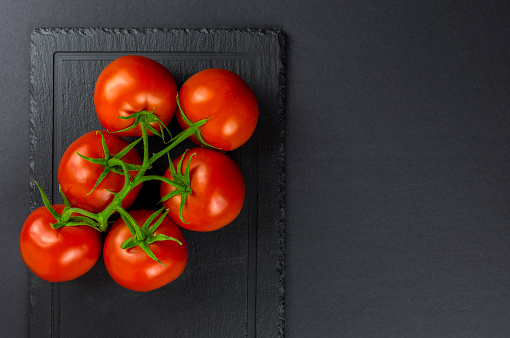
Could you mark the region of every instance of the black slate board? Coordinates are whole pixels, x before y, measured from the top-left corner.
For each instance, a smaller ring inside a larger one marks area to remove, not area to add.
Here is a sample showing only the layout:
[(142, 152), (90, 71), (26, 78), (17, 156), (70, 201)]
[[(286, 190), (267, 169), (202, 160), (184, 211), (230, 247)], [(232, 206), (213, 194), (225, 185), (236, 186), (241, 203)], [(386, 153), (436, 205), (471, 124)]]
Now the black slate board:
[[(246, 183), (246, 201), (240, 216), (230, 225), (212, 233), (195, 233), (183, 230), (189, 247), (188, 265), (183, 275), (174, 282), (160, 289), (147, 293), (132, 292), (115, 284), (107, 274), (101, 258), (92, 270), (77, 280), (63, 283), (48, 283), (31, 274), (30, 283), (30, 335), (34, 337), (241, 337), (271, 337), (284, 335), (285, 170), (284, 57), (285, 40), (282, 31), (275, 30), (176, 29), (100, 29), (40, 28), (31, 34), (30, 115), (30, 164), (31, 210), (43, 204), (33, 181), (38, 181), (54, 204), (59, 202), (57, 171), (59, 161), (67, 146), (82, 134), (95, 129), (102, 129), (95, 115), (93, 104), (94, 83), (101, 70), (114, 59), (124, 54), (139, 54), (153, 58), (172, 71), (179, 86), (190, 76), (203, 68), (218, 67), (233, 70), (243, 77), (253, 89), (259, 101), (260, 117), (255, 135), (242, 147), (228, 154), (241, 166)], [(154, 191), (159, 187), (150, 184), (143, 187), (141, 200), (133, 207), (157, 208)], [(155, 150), (162, 145), (151, 139)], [(158, 172), (165, 169), (157, 166), (153, 170)], [(189, 141), (183, 147), (194, 147)], [(170, 128), (178, 128), (173, 121)]]

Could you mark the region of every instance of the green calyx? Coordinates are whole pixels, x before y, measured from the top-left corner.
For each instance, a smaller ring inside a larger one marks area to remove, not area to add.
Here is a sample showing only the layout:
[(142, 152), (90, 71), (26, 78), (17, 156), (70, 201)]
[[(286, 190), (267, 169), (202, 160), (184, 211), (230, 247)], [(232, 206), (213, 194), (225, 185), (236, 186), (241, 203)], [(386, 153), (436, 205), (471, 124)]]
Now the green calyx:
[[(132, 125), (124, 129), (115, 132), (122, 132), (130, 130), (135, 128), (140, 125), (144, 128), (161, 138), (165, 144), (165, 140), (164, 131), (165, 129), (170, 136), (171, 134), (168, 128), (154, 112), (155, 108), (151, 111), (144, 110), (137, 112), (131, 114), (127, 116), (118, 116), (118, 118), (127, 120), (135, 118)], [(156, 124), (160, 127), (160, 131), (156, 130), (151, 124)]]
[(124, 156), (139, 143), (142, 139), (140, 138), (131, 143), (126, 147), (118, 153), (112, 156), (107, 146), (103, 132), (97, 132), (101, 134), (102, 140), (102, 145), (104, 153), (104, 158), (91, 158), (77, 153), (80, 157), (92, 163), (98, 164), (104, 167), (102, 174), (98, 178), (94, 186), (91, 190), (87, 195), (90, 195), (105, 178), (111, 171), (120, 175), (124, 175), (124, 170), (131, 171), (138, 171), (143, 167), (141, 166), (123, 162), (121, 159)]
[[(204, 120), (195, 123), (190, 120), (189, 119), (185, 114), (180, 104), (179, 100), (179, 96), (177, 93), (176, 99), (179, 112), (181, 116), (185, 122), (188, 126), (195, 130), (194, 135), (201, 144), (208, 149), (221, 150), (221, 148), (218, 148), (211, 145), (206, 142), (203, 137), (200, 131), (199, 126), (201, 125), (196, 125), (199, 123)], [(209, 119), (212, 118), (211, 116)]]
[[(96, 230), (100, 231), (100, 226), (97, 215), (88, 212), (77, 208), (72, 208), (64, 193), (62, 191), (59, 185), (59, 189), (64, 201), (65, 206), (61, 215), (52, 207), (50, 202), (43, 190), (37, 182), (35, 182), (39, 190), (43, 200), (44, 205), (56, 220), (56, 223), (50, 223), (50, 225), (53, 229), (57, 229), (61, 228), (65, 226), (76, 226), (83, 225), (90, 226)], [(80, 213), (81, 215), (76, 216), (75, 214), (73, 217), (73, 213)]]
[[(116, 210), (118, 210), (123, 220), (133, 236), (124, 241), (121, 245), (121, 249), (128, 249), (139, 245), (149, 257), (161, 264), (164, 265), (155, 255), (150, 248), (150, 244), (159, 241), (165, 241), (169, 240), (177, 242), (180, 246), (182, 243), (175, 238), (161, 234), (154, 235), (154, 233), (163, 221), (167, 214), (168, 210), (161, 214), (163, 208), (153, 213), (144, 223), (141, 228), (130, 214), (127, 211), (120, 207)], [(157, 221), (151, 226), (151, 225), (155, 220)], [(160, 216), (157, 220), (156, 219), (159, 215)]]
[(186, 150), (179, 160), (177, 167), (177, 171), (174, 167), (170, 157), (168, 158), (169, 162), (169, 168), (174, 182), (179, 184), (180, 186), (176, 187), (176, 185), (172, 184), (175, 188), (175, 189), (161, 199), (161, 202), (165, 201), (173, 197), (180, 195), (181, 199), (179, 207), (179, 217), (182, 222), (187, 224), (190, 222), (186, 222), (183, 217), (183, 212), (188, 196), (192, 194), (190, 175), (191, 159), (195, 154), (191, 155), (186, 165), (186, 168), (184, 174), (181, 174), (182, 170), (182, 166), (183, 160), (187, 151)]

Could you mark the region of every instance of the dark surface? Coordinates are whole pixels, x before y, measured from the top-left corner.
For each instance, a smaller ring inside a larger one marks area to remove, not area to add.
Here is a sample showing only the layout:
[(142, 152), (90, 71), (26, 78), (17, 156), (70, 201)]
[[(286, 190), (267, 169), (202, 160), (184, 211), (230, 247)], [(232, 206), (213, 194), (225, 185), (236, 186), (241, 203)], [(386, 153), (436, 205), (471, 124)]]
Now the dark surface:
[(29, 34), (36, 27), (89, 27), (278, 28), (286, 32), (287, 194), (286, 334), (290, 337), (371, 337), (375, 336), (434, 337), (506, 337), (510, 335), (510, 14), (509, 1), (291, 1), (194, 1), (182, 2), (151, 0), (65, 2), (22, 0), (9, 0), (2, 2), (0, 45), (0, 128), (2, 164), (0, 168), (0, 211), (5, 240), (0, 247), (1, 297), (0, 325), (5, 336), (28, 336), (28, 275), (17, 252), (18, 231), (29, 210), (29, 117)]
[[(179, 87), (191, 76), (201, 70), (215, 67), (228, 69), (240, 75), (253, 90), (259, 103), (260, 114), (256, 132), (248, 142), (238, 149), (227, 153), (239, 165), (244, 177), (246, 193), (243, 209), (235, 221), (220, 230), (210, 233), (183, 231), (189, 249), (187, 269), (176, 281), (165, 287), (143, 295), (118, 287), (109, 276), (100, 260), (89, 273), (75, 281), (57, 284), (48, 283), (30, 274), (30, 332), (32, 336), (68, 337), (115, 336), (143, 336), (148, 333), (155, 336), (195, 337), (220, 336), (276, 337), (284, 331), (284, 295), (285, 213), (284, 138), (285, 134), (284, 91), (285, 36), (278, 30), (264, 30), (90, 29), (44, 29), (36, 29), (31, 35), (30, 142), (31, 194), (32, 210), (43, 205), (35, 180), (45, 190), (51, 203), (62, 203), (58, 189), (57, 169), (64, 151), (79, 136), (93, 130), (102, 130), (95, 113), (93, 96), (95, 81), (106, 65), (121, 55), (136, 54), (147, 56), (159, 62), (172, 72)], [(143, 186), (137, 201), (130, 209), (146, 208), (153, 210), (159, 208), (159, 182), (149, 182)], [(155, 162), (149, 174), (163, 175), (168, 165), (167, 160)], [(155, 137), (150, 137), (150, 154), (162, 150), (165, 145)], [(172, 159), (195, 145), (188, 141), (171, 151)], [(169, 125), (174, 136), (181, 130), (175, 121)], [(137, 324), (141, 312), (144, 324)], [(138, 147), (139, 154), (143, 154), (143, 147)], [(89, 325), (90, 321), (96, 322), (97, 326)]]

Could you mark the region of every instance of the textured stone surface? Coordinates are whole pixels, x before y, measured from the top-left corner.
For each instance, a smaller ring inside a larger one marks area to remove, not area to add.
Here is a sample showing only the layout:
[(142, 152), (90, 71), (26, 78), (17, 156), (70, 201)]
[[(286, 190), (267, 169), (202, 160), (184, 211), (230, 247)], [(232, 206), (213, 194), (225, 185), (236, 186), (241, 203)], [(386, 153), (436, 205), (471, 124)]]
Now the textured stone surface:
[[(87, 337), (94, 336), (171, 336), (188, 337), (213, 336), (224, 337), (253, 336), (270, 337), (284, 335), (285, 214), (285, 125), (284, 102), (285, 87), (284, 58), (285, 41), (283, 33), (277, 30), (175, 29), (63, 29), (44, 28), (35, 30), (31, 35), (30, 140), (31, 209), (43, 204), (33, 180), (38, 181), (54, 203), (59, 203), (57, 173), (59, 160), (67, 146), (86, 131), (102, 129), (96, 118), (93, 105), (93, 91), (95, 79), (104, 66), (121, 55), (136, 53), (151, 57), (172, 71), (179, 85), (196, 72), (204, 68), (219, 67), (231, 69), (243, 77), (254, 90), (260, 104), (260, 119), (256, 134), (245, 146), (229, 154), (241, 167), (248, 188), (244, 210), (232, 225), (212, 233), (184, 232), (190, 249), (187, 270), (178, 280), (163, 288), (149, 293), (135, 293), (117, 286), (106, 273), (101, 259), (89, 273), (77, 280), (60, 284), (49, 284), (32, 275), (30, 282), (30, 331), (32, 335)], [(156, 208), (158, 185), (147, 184), (142, 191), (140, 200), (135, 207)], [(154, 168), (154, 173), (165, 170), (163, 162)], [(175, 152), (193, 145), (187, 142)], [(162, 145), (154, 141), (152, 145), (156, 149)], [(176, 122), (169, 126), (177, 131)]]

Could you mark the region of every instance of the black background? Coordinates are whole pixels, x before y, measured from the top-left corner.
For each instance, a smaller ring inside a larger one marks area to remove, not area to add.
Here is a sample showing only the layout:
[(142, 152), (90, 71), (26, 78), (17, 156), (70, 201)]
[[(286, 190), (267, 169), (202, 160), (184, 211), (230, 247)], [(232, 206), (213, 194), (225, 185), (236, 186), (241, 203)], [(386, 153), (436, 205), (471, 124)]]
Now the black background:
[(287, 194), (286, 334), (290, 337), (373, 336), (425, 336), (493, 337), (510, 335), (510, 5), (509, 1), (224, 1), (174, 1), (152, 0), (101, 1), (3, 0), (0, 7), (0, 221), (3, 239), (0, 248), (0, 324), (3, 336), (28, 336), (28, 272), (21, 260), (17, 244), (20, 228), (29, 211), (29, 34), (36, 27), (158, 27), (181, 28), (277, 28), (286, 32)]

